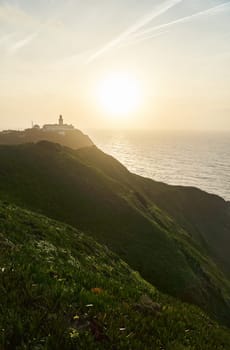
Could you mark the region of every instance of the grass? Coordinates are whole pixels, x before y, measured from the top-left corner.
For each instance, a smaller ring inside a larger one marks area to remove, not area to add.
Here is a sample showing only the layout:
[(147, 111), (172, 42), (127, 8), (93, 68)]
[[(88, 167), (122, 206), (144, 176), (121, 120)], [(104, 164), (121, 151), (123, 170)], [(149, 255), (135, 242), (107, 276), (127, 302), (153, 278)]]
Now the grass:
[(230, 332), (216, 323), (197, 307), (179, 301), (160, 292), (144, 280), (123, 261), (106, 247), (96, 243), (93, 239), (70, 226), (6, 203), (0, 203), (0, 291), (1, 295), (0, 318), (0, 348), (5, 350), (12, 349), (96, 349), (175, 350), (230, 350)]
[[(135, 270), (139, 271), (143, 277), (162, 291), (199, 306), (214, 318), (226, 325), (230, 325), (230, 290), (229, 279), (217, 257), (217, 252), (209, 246), (214, 233), (219, 246), (228, 244), (225, 240), (225, 231), (230, 223), (230, 219), (225, 212), (225, 202), (200, 191), (175, 188), (133, 175), (117, 161), (101, 152), (95, 146), (75, 151), (50, 142), (42, 142), (38, 144), (28, 144), (17, 146), (0, 146), (0, 198), (74, 226), (108, 247), (125, 261)], [(205, 197), (205, 206), (192, 205), (200, 196), (202, 204)], [(201, 218), (202, 207), (206, 208), (203, 223)], [(225, 254), (224, 259), (229, 262), (229, 255)], [(215, 207), (218, 214), (215, 218)]]

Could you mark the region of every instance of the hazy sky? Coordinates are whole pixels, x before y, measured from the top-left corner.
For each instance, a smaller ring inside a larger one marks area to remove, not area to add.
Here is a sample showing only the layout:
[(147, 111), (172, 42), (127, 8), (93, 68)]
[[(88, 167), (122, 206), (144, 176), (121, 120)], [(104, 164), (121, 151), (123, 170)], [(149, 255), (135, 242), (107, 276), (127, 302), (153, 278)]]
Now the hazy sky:
[[(176, 129), (219, 129), (230, 130), (230, 1), (210, 0), (83, 0), (0, 0), (0, 129), (9, 128), (23, 128), (31, 125), (32, 120), (40, 124), (56, 121), (58, 114), (62, 113), (68, 121), (83, 129), (96, 127), (100, 128), (121, 127)], [(136, 79), (141, 90), (142, 102), (138, 109), (126, 118), (117, 122), (102, 109), (96, 98), (97, 87), (110, 73), (123, 72)]]

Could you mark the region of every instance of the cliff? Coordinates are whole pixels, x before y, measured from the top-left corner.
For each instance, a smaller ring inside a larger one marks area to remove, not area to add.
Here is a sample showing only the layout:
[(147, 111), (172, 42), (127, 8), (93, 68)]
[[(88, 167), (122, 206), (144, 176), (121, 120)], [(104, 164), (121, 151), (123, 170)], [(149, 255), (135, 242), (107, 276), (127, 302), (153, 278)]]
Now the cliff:
[(78, 149), (91, 146), (94, 144), (87, 135), (83, 134), (80, 130), (76, 129), (70, 130), (65, 130), (61, 132), (52, 131), (40, 129), (27, 129), (23, 131), (6, 131), (0, 132), (0, 144), (5, 145), (15, 145), (27, 143), (36, 143), (44, 140), (52, 142), (61, 144), (61, 145), (69, 147), (73, 149)]
[(115, 159), (105, 154), (94, 146), (75, 150), (48, 142), (41, 142), (34, 144), (0, 146), (0, 198), (48, 216), (71, 225), (85, 232), (101, 243), (106, 245), (123, 259), (134, 269), (139, 271), (143, 277), (162, 291), (172, 295), (184, 301), (196, 304), (222, 323), (230, 325), (230, 285), (229, 281), (230, 257), (228, 250), (230, 220), (228, 204), (221, 198), (207, 194), (197, 189), (170, 186), (137, 176), (131, 173)]

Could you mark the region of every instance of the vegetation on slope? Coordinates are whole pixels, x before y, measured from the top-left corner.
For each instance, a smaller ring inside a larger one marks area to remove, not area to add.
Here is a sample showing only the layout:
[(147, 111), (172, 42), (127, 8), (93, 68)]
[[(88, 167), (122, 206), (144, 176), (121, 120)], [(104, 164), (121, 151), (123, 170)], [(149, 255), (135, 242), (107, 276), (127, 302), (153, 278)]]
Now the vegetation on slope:
[(27, 129), (23, 131), (6, 131), (0, 132), (0, 144), (9, 145), (15, 145), (27, 143), (35, 143), (44, 140), (55, 143), (58, 143), (64, 146), (69, 147), (73, 149), (79, 149), (85, 147), (89, 147), (93, 145), (93, 143), (87, 135), (83, 134), (80, 130), (76, 129), (70, 130), (66, 130), (63, 132), (44, 131), (43, 129)]
[[(193, 302), (226, 324), (230, 325), (230, 291), (229, 282), (213, 261), (214, 255), (182, 225), (178, 218), (156, 205), (152, 197), (163, 185), (133, 175), (118, 162), (101, 152), (96, 147), (92, 147), (76, 151), (46, 142), (16, 146), (0, 146), (0, 197), (72, 225), (95, 237), (97, 241), (106, 244), (133, 268), (141, 272), (142, 276), (162, 290), (180, 298), (185, 301)], [(220, 233), (223, 229), (220, 223), (219, 227)]]
[(90, 349), (99, 349), (172, 350), (230, 350), (230, 337), (229, 330), (220, 327), (197, 308), (180, 302), (159, 292), (144, 280), (126, 264), (104, 246), (100, 245), (89, 237), (69, 226), (8, 204), (0, 202), (0, 293), (1, 297), (0, 316), (0, 348), (5, 350), (12, 349)]
[(153, 203), (165, 213), (171, 217), (175, 221), (187, 232), (192, 236), (200, 248), (205, 248), (205, 252), (211, 256), (221, 267), (228, 276), (230, 276), (230, 256), (229, 252), (230, 240), (230, 207), (228, 203), (218, 196), (207, 193), (196, 188), (177, 186), (173, 186), (151, 180), (132, 174), (128, 174), (126, 169), (120, 165), (115, 159), (95, 149), (84, 148), (78, 153), (85, 162), (99, 168), (104, 170), (102, 171), (120, 182), (127, 183), (127, 178), (129, 187), (132, 185), (138, 192), (142, 194), (142, 205)]

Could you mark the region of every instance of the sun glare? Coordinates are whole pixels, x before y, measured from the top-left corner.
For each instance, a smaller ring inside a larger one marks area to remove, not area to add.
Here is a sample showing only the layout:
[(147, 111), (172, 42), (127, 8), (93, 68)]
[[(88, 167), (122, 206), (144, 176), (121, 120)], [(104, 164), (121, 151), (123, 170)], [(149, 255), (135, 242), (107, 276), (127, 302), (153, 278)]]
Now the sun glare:
[(140, 104), (141, 100), (141, 93), (140, 86), (139, 82), (135, 78), (124, 73), (115, 73), (108, 75), (105, 79), (101, 81), (97, 87), (97, 99), (100, 105), (104, 110), (108, 114), (112, 117), (116, 118), (120, 117), (121, 118), (129, 116), (137, 110)]

